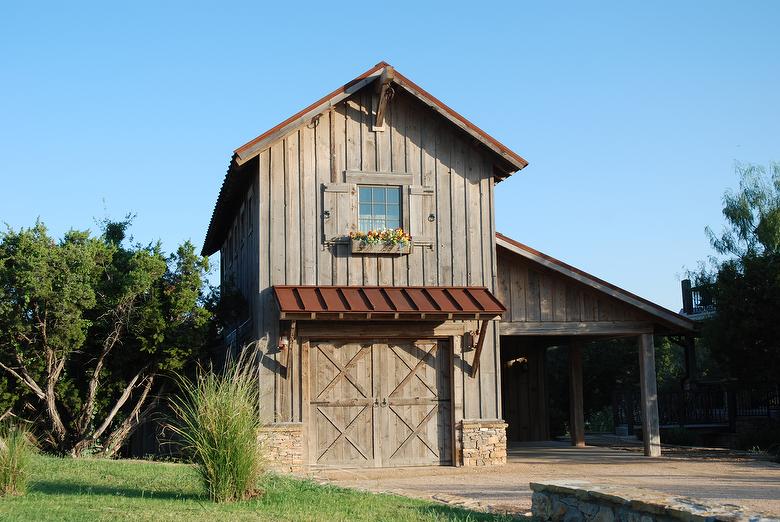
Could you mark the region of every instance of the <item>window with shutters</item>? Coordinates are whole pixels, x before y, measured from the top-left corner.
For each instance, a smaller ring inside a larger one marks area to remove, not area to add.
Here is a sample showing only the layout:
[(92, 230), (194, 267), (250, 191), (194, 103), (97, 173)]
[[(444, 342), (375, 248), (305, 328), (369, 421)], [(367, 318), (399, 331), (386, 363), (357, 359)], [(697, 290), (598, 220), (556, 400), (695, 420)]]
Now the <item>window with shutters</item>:
[(359, 207), (358, 220), (358, 230), (364, 232), (371, 230), (394, 229), (402, 227), (402, 204), (401, 200), (402, 188), (398, 186), (373, 186), (359, 185), (358, 190), (358, 203)]
[(346, 242), (352, 232), (366, 232), (370, 230), (402, 228), (411, 235), (413, 244), (418, 245), (430, 244), (435, 234), (435, 203), (433, 187), (414, 184), (412, 174), (345, 171), (343, 181), (328, 183), (323, 186), (322, 229), (322, 241), (329, 244)]

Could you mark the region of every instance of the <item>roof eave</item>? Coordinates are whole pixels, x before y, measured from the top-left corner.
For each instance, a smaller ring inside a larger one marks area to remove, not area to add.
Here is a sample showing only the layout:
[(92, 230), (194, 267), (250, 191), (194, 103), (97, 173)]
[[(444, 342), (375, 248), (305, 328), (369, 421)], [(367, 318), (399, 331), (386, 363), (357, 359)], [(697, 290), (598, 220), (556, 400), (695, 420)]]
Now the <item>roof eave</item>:
[(502, 247), (550, 269), (564, 275), (640, 309), (658, 319), (666, 325), (670, 325), (685, 332), (694, 332), (696, 328), (695, 323), (689, 319), (648, 300), (634, 294), (536, 250), (499, 233), (496, 233), (496, 244)]

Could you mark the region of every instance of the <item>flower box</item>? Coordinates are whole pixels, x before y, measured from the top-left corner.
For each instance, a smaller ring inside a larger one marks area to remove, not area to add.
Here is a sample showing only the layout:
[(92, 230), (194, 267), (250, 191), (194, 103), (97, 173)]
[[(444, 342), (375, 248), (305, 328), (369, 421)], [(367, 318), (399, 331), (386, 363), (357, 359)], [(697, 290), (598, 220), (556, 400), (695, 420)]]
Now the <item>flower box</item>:
[(383, 254), (408, 255), (411, 251), (411, 243), (407, 242), (391, 244), (382, 242), (378, 243), (369, 243), (361, 240), (351, 239), (351, 250), (353, 254), (375, 254), (379, 255)]

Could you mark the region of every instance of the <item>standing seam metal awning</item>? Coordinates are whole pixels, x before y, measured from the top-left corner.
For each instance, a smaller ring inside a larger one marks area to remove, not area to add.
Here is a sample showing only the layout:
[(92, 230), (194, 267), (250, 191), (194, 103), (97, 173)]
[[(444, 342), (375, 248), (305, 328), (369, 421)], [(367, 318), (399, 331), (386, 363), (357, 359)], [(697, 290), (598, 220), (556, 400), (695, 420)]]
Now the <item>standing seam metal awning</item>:
[(460, 319), (491, 319), (502, 314), (507, 309), (486, 287), (424, 286), (390, 287), (370, 286), (302, 286), (278, 285), (273, 287), (275, 297), (280, 309), (282, 319), (374, 319), (378, 320), (395, 319), (439, 320)]

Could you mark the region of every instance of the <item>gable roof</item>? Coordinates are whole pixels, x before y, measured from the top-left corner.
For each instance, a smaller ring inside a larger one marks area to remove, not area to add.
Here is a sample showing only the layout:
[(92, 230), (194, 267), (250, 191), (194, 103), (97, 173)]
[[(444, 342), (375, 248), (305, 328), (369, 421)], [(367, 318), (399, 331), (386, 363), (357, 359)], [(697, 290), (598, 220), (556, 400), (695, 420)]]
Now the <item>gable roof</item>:
[(528, 165), (527, 161), (400, 73), (387, 63), (383, 61), (363, 73), (235, 150), (222, 185), (211, 219), (202, 250), (202, 255), (211, 255), (219, 249), (235, 209), (231, 208), (232, 204), (244, 185), (239, 179), (241, 167), (265, 150), (278, 140), (313, 118), (331, 108), (388, 72), (392, 72), (392, 83), (415, 97), (472, 137), (495, 155), (499, 167), (494, 174), (498, 182)]
[(693, 332), (695, 328), (695, 323), (689, 319), (681, 315), (605, 281), (555, 258), (540, 252), (526, 245), (496, 232), (496, 242), (497, 246), (504, 248), (529, 260), (577, 281), (641, 310), (655, 318), (661, 323), (668, 326), (677, 331)]
[(485, 132), (403, 75), (387, 63), (383, 61), (337, 89), (240, 147), (234, 151), (236, 162), (239, 166), (251, 159), (267, 148), (279, 138), (285, 135), (317, 115), (334, 106), (381, 76), (388, 70), (392, 70), (392, 82), (417, 98), (473, 137), (508, 163), (506, 172), (498, 177), (502, 179), (527, 166), (528, 162)]

